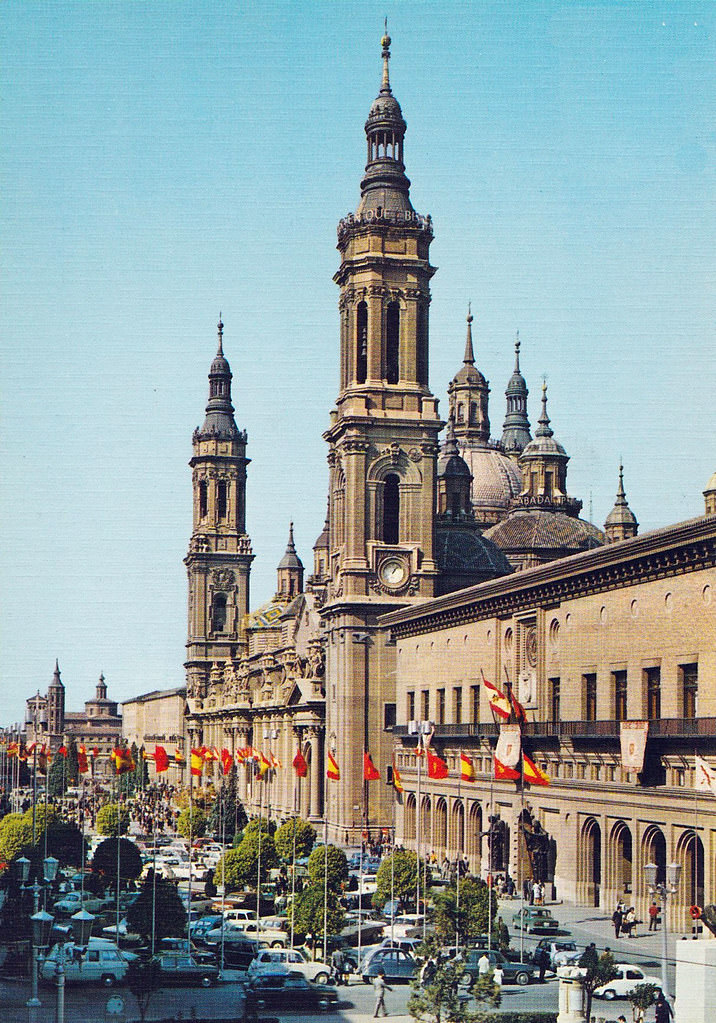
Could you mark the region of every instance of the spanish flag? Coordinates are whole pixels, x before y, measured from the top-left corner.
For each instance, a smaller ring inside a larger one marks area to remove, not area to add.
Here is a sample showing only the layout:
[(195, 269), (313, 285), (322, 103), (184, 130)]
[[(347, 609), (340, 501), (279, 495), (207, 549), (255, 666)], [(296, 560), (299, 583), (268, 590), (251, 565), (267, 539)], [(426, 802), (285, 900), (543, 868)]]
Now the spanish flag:
[(87, 757), (86, 748), (82, 743), (78, 748), (77, 758), (78, 756), (78, 770), (81, 775), (89, 771), (89, 765)]
[(363, 780), (365, 781), (380, 780), (380, 773), (373, 763), (371, 757), (370, 753), (366, 751), (363, 758)]
[(335, 759), (329, 751), (327, 754), (327, 759), (326, 774), (328, 779), (332, 781), (338, 781), (340, 778), (340, 769)]
[(154, 756), (155, 768), (156, 773), (162, 773), (169, 769), (169, 758), (164, 747), (162, 746), (155, 746)]
[(129, 748), (121, 748), (117, 747), (112, 751), (111, 758), (115, 764), (117, 775), (121, 775), (135, 770), (136, 766)]
[(182, 751), (175, 747), (174, 756), (174, 760), (176, 765), (181, 765), (185, 764), (185, 758)]
[(404, 790), (400, 773), (393, 759), (392, 772), (392, 781), (394, 789), (399, 795), (403, 793)]
[(461, 752), (460, 759), (460, 777), (461, 781), (472, 783), (476, 781), (476, 776), (472, 758)]
[(254, 776), (262, 779), (265, 777), (271, 766), (268, 760), (262, 752), (258, 751), (256, 755), (254, 771)]
[(443, 779), (448, 777), (448, 767), (446, 762), (429, 748), (425, 751), (427, 751), (428, 777), (437, 780)]
[(523, 752), (522, 756), (523, 764), (523, 776), (525, 781), (535, 785), (546, 786), (550, 786), (550, 779), (548, 775), (539, 769), (527, 755)]
[(191, 751), (191, 768), (190, 766), (191, 775), (196, 776), (200, 776), (203, 774), (203, 770), (205, 759), (201, 749), (192, 748)]
[(222, 748), (221, 753), (221, 762), (224, 775), (228, 775), (233, 765), (233, 756), (226, 748)]
[(495, 780), (519, 780), (521, 776), (519, 771), (511, 767), (505, 765), (494, 756), (494, 776)]
[(481, 671), (483, 683), (488, 692), (488, 697), (491, 709), (494, 713), (505, 720), (509, 720), (512, 713), (512, 706), (507, 698), (501, 690), (487, 680), (482, 669)]

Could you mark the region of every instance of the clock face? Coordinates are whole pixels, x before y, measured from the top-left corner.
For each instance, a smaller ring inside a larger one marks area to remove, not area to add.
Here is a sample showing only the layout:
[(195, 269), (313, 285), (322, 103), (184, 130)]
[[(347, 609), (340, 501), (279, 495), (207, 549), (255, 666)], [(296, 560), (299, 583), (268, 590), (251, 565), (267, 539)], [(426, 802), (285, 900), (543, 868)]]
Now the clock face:
[(386, 560), (381, 564), (379, 574), (384, 585), (392, 589), (400, 588), (405, 582), (407, 578), (407, 568), (404, 562), (397, 558), (391, 558)]

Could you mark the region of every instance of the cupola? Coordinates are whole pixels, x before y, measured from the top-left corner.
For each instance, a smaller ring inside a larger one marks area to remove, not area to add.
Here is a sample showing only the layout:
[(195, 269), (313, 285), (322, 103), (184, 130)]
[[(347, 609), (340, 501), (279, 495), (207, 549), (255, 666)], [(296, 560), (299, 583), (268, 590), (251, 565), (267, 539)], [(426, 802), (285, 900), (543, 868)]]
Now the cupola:
[(623, 484), (623, 466), (619, 465), (619, 480), (616, 498), (614, 506), (607, 517), (605, 523), (605, 533), (608, 543), (628, 539), (636, 535), (638, 531), (638, 523), (636, 517), (629, 507), (627, 502)]

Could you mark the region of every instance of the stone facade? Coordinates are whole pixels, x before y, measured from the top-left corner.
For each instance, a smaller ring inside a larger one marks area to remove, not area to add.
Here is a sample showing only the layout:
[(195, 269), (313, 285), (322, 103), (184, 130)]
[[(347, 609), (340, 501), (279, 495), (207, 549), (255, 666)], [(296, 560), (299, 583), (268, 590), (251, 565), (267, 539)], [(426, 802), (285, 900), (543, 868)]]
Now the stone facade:
[[(137, 748), (152, 753), (156, 745), (163, 746), (170, 758), (169, 771), (157, 777), (152, 759), (146, 761), (150, 780), (164, 780), (172, 784), (182, 785), (186, 783), (188, 746), (186, 723), (186, 687), (180, 687), (175, 689), (149, 692), (122, 703), (123, 738), (128, 747), (135, 743)], [(177, 765), (170, 762), (177, 750), (184, 756), (185, 762)]]

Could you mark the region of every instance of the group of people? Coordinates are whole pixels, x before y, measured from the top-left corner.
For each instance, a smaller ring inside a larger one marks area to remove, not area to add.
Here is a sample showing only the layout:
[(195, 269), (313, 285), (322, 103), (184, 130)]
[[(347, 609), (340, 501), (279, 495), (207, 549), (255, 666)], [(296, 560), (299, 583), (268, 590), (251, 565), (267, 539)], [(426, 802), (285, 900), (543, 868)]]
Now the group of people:
[[(620, 899), (612, 916), (612, 921), (615, 931), (615, 937), (619, 938), (622, 934), (629, 938), (636, 938), (636, 924), (638, 923), (634, 906), (628, 907)], [(649, 930), (656, 929), (651, 924), (651, 916)]]

